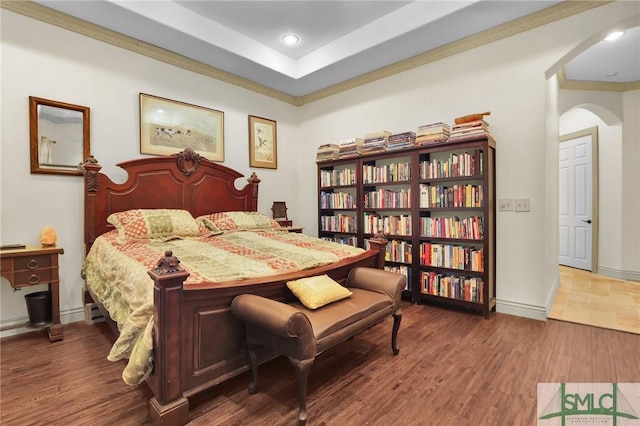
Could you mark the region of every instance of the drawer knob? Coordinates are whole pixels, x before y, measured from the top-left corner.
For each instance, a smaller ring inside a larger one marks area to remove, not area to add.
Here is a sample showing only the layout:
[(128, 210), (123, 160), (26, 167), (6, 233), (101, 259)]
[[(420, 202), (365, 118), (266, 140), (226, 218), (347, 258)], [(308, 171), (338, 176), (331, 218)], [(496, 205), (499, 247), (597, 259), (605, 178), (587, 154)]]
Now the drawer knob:
[(37, 284), (40, 280), (39, 276), (35, 274), (32, 274), (28, 279), (28, 283), (31, 284)]
[(36, 269), (40, 266), (38, 261), (36, 259), (32, 259), (28, 262), (27, 267), (29, 269)]

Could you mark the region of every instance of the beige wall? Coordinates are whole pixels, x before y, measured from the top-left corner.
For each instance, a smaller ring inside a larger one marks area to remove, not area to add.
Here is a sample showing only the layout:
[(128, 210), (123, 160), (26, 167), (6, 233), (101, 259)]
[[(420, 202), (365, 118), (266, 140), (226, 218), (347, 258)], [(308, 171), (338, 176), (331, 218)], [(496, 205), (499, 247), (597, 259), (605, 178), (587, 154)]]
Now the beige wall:
[(621, 268), (628, 278), (640, 281), (640, 155), (640, 90), (624, 93), (623, 102), (624, 125), (622, 131), (622, 160), (621, 164), (622, 196), (622, 207), (621, 223), (623, 227), (622, 232), (622, 263)]

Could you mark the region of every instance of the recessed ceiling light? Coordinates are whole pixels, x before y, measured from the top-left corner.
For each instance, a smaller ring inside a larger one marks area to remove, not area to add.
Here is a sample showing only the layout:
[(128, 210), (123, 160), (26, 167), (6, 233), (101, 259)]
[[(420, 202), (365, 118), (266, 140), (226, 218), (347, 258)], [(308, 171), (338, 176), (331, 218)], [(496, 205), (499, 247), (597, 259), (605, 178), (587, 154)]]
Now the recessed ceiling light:
[(611, 32), (605, 39), (607, 41), (613, 41), (619, 39), (625, 33), (622, 31), (613, 31), (615, 32)]
[(298, 43), (299, 41), (299, 37), (293, 34), (287, 34), (282, 37), (283, 42), (288, 45), (294, 45)]

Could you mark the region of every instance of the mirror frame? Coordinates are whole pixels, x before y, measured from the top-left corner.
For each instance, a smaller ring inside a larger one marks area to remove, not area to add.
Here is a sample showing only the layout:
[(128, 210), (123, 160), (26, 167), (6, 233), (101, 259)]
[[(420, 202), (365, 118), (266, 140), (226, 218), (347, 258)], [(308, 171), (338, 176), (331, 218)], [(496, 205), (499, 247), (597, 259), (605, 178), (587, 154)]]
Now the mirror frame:
[(84, 160), (90, 156), (90, 108), (82, 106), (56, 101), (30, 96), (29, 101), (30, 133), (30, 159), (31, 173), (65, 175), (74, 175), (81, 176), (83, 173), (80, 167), (76, 169), (67, 169), (45, 168), (40, 166), (39, 149), (38, 106), (42, 105), (77, 111), (82, 112), (82, 159), (78, 165), (80, 166)]

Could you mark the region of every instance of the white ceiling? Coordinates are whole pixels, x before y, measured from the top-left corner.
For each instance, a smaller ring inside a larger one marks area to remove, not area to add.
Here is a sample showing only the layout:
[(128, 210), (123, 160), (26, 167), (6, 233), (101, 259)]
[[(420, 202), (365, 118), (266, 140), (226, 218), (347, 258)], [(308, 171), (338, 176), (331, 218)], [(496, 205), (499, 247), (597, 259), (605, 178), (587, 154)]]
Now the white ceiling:
[(640, 81), (640, 27), (635, 27), (625, 31), (620, 39), (613, 41), (602, 40), (581, 53), (565, 66), (565, 74), (567, 79), (582, 81), (610, 82), (627, 83)]
[[(453, 1), (422, 0), (412, 1), (306, 1), (104, 1), (41, 0), (37, 3), (195, 60), (290, 95), (302, 96), (318, 91), (513, 20), (561, 3), (557, 0), (541, 0), (491, 1), (487, 0)], [(565, 67), (566, 78), (573, 80), (619, 82), (640, 81), (640, 33), (636, 27), (617, 42), (600, 42), (577, 57)], [(281, 39), (287, 32), (300, 36), (300, 43), (293, 47), (284, 46)]]

